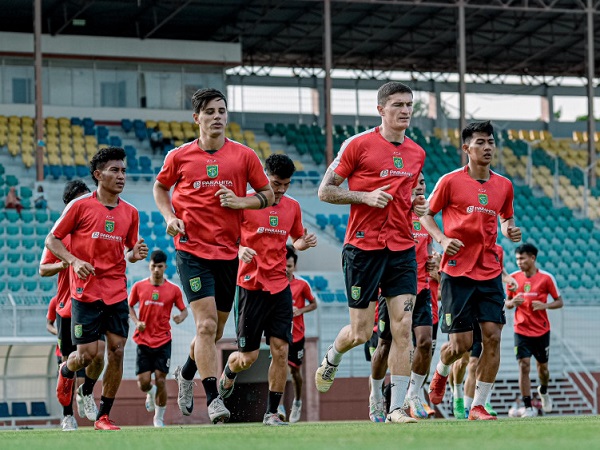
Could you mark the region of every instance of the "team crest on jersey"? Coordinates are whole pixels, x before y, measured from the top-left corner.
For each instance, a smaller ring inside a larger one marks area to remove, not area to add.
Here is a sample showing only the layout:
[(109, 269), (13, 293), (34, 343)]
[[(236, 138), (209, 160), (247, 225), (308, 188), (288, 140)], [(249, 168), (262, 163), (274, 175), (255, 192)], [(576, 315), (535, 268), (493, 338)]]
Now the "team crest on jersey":
[(159, 298), (159, 293), (157, 292), (153, 292), (152, 295), (152, 300), (157, 301)]
[(378, 325), (378, 330), (381, 332), (385, 331), (386, 322), (382, 320), (379, 320)]
[(81, 338), (83, 335), (83, 330), (82, 325), (79, 324), (74, 326), (74, 334), (76, 338)]
[(401, 157), (393, 157), (394, 168), (401, 169), (404, 167), (403, 160)]
[(269, 222), (270, 226), (275, 227), (279, 226), (278, 225), (278, 216), (269, 216)]
[(245, 346), (245, 337), (240, 337), (238, 341), (239, 346), (240, 348), (244, 348)]
[(193, 292), (197, 292), (201, 289), (202, 285), (200, 278), (201, 277), (196, 277), (189, 280), (190, 287)]
[(218, 170), (219, 172), (218, 165), (207, 165), (206, 168), (207, 174), (209, 178), (216, 178), (218, 175)]
[(448, 314), (445, 314), (445, 321), (447, 326), (451, 326), (452, 322), (452, 317), (450, 313), (446, 313)]
[(421, 230), (421, 223), (418, 221), (413, 221), (413, 226), (414, 230), (419, 231)]
[(361, 299), (360, 298), (361, 292), (361, 287), (359, 286), (352, 286), (351, 289), (351, 295), (352, 299), (357, 300)]
[(115, 227), (115, 223), (114, 221), (106, 220), (105, 223), (105, 231), (109, 233), (113, 232)]
[(531, 291), (531, 284), (528, 282), (527, 281), (524, 285), (524, 292), (527, 293)]
[(487, 194), (478, 194), (478, 199), (480, 204), (485, 206), (486, 205), (488, 204), (488, 198)]

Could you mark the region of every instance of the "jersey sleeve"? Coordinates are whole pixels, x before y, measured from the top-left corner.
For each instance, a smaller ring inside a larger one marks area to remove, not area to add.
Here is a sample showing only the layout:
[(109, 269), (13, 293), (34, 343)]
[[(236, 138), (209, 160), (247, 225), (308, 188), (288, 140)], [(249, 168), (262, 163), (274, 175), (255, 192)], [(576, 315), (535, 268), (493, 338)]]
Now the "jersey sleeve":
[(430, 195), (428, 200), (429, 202), (429, 210), (435, 214), (442, 210), (448, 203), (448, 194), (449, 190), (448, 185), (448, 177), (442, 177), (437, 183)]
[(177, 152), (170, 151), (166, 156), (162, 167), (156, 178), (157, 181), (168, 188), (171, 188), (178, 180), (179, 176), (178, 169), (178, 165), (175, 160)]
[(51, 299), (51, 300), (49, 304), (46, 318), (52, 322), (56, 321), (56, 314), (57, 298), (56, 296)]
[(302, 221), (302, 216), (301, 209), (298, 203), (294, 204), (295, 211), (294, 220), (292, 228), (290, 231), (290, 235), (294, 240), (299, 238), (304, 235), (304, 227)]
[(53, 264), (61, 261), (60, 259), (56, 257), (53, 253), (46, 248), (44, 248), (41, 258), (40, 265), (51, 264)]
[(128, 302), (129, 306), (134, 307), (139, 301), (138, 283), (135, 283), (132, 288), (130, 294)]
[(81, 202), (77, 202), (77, 204), (75, 199), (65, 209), (60, 217), (55, 223), (51, 231), (51, 232), (57, 239), (62, 240), (68, 235), (76, 228), (79, 206)]
[(247, 176), (250, 186), (256, 191), (268, 185), (269, 185), (269, 180), (266, 175), (263, 168), (259, 158), (253, 151), (249, 151), (247, 159), (247, 168), (248, 172)]
[(180, 288), (175, 285), (174, 285), (175, 305), (180, 311), (182, 311), (187, 308), (186, 307), (183, 301), (182, 293)]
[(316, 299), (309, 284), (305, 281), (304, 284), (302, 294), (305, 300), (307, 300), (312, 303), (316, 301)]
[(138, 211), (134, 208), (132, 208), (132, 222), (128, 231), (126, 238), (125, 247), (131, 250), (135, 245), (138, 239), (139, 229), (139, 215)]
[(500, 212), (499, 213), (500, 217), (504, 219), (508, 219), (514, 216), (514, 210), (513, 206), (514, 196), (514, 189), (512, 183), (508, 182), (509, 183), (509, 187), (506, 194), (505, 201)]
[(560, 292), (557, 286), (555, 278), (552, 276), (548, 276), (547, 282), (548, 288), (548, 292), (552, 297), (555, 300), (560, 296)]
[(357, 164), (356, 153), (356, 148), (357, 144), (352, 140), (343, 143), (340, 151), (330, 167), (336, 174), (345, 179), (347, 179), (352, 174), (355, 169)]

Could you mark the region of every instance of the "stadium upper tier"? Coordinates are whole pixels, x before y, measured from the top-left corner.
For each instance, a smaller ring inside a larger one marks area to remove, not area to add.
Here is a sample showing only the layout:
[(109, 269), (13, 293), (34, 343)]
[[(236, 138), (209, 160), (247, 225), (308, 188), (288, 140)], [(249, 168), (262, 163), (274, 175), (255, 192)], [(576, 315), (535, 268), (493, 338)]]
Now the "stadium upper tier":
[[(555, 274), (559, 286), (572, 292), (567, 301), (577, 301), (590, 298), (589, 292), (600, 288), (600, 274), (594, 262), (600, 252), (600, 230), (593, 220), (581, 218), (583, 187), (582, 172), (575, 167), (583, 164), (583, 150), (579, 147), (586, 137), (575, 132), (576, 139), (556, 139), (547, 133), (531, 130), (505, 130), (498, 134), (499, 149), (493, 168), (515, 181), (515, 211), (518, 222), (524, 231), (524, 241), (534, 242), (541, 250), (539, 261), (545, 269)], [(1, 288), (17, 292), (38, 292), (51, 294), (55, 282), (39, 278), (36, 273), (45, 235), (58, 215), (57, 211), (31, 210), (34, 184), (33, 157), (33, 119), (26, 117), (0, 117), (0, 156), (5, 165), (0, 164), (0, 196), (2, 200), (10, 186), (16, 186), (24, 208), (20, 216), (14, 209), (0, 212), (0, 262)], [(153, 155), (148, 137), (155, 126), (160, 129), (165, 140), (165, 152), (195, 137), (196, 125), (191, 122), (146, 121), (125, 119), (112, 123), (97, 123), (91, 118), (49, 118), (45, 120), (46, 151), (45, 158), (46, 182), (62, 186), (65, 180), (75, 177), (89, 178), (88, 160), (99, 147), (110, 145), (124, 146), (127, 154), (128, 178), (135, 182), (149, 185), (162, 164), (163, 155)], [(316, 125), (265, 123), (264, 129), (244, 130), (237, 122), (230, 122), (226, 130), (227, 136), (254, 148), (262, 162), (273, 152), (286, 152), (292, 157), (298, 170), (290, 193), (302, 203), (302, 197), (313, 198), (324, 170), (324, 130)], [(424, 171), (430, 192), (440, 176), (460, 166), (459, 131), (435, 129), (430, 136), (414, 126), (407, 134), (427, 151), (427, 158)], [(162, 217), (154, 210), (151, 199), (141, 209), (140, 233), (152, 248), (164, 248), (172, 255), (174, 251), (172, 240), (166, 236)], [(346, 211), (325, 209), (305, 212), (319, 230), (343, 242), (348, 216)], [(334, 137), (336, 151), (349, 136), (368, 128), (336, 125)], [(599, 187), (590, 190), (588, 215), (593, 219), (600, 218)], [(505, 249), (507, 270), (516, 270), (512, 253), (516, 245), (499, 236), (499, 242)], [(524, 185), (527, 175), (528, 145), (532, 146), (532, 189)], [(557, 190), (559, 204), (553, 202), (555, 158), (558, 158), (559, 175)], [(59, 198), (49, 199), (50, 209), (57, 210), (62, 208)], [(344, 298), (344, 293), (335, 291), (324, 297), (328, 300)], [(22, 169), (6, 173), (6, 166), (17, 164), (22, 161)], [(327, 293), (327, 285), (319, 281), (318, 289)]]

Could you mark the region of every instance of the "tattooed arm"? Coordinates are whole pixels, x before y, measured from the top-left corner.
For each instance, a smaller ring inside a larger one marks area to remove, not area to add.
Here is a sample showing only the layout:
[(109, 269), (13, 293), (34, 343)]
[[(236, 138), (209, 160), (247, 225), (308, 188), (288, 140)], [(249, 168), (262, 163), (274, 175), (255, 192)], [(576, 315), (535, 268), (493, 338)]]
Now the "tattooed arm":
[(385, 185), (370, 192), (356, 191), (351, 191), (340, 186), (345, 179), (338, 175), (332, 170), (328, 168), (319, 188), (318, 195), (320, 200), (328, 203), (337, 204), (366, 204), (373, 207), (383, 208), (394, 198), (389, 193), (385, 192), (391, 185)]

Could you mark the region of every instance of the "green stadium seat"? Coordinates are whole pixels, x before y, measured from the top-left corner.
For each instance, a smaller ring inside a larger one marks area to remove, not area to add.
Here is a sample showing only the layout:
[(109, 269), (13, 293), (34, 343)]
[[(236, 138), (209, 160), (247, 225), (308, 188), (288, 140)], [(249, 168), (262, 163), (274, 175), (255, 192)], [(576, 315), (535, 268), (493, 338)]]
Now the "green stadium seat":
[(51, 228), (45, 225), (36, 225), (35, 228), (35, 234), (38, 236), (47, 236)]
[(32, 211), (24, 210), (21, 213), (21, 220), (25, 223), (29, 223), (33, 222), (34, 218), (34, 214)]
[(15, 264), (20, 261), (20, 257), (21, 257), (20, 253), (14, 252), (11, 252), (7, 253), (7, 261), (13, 264)]
[(32, 189), (27, 186), (21, 186), (20, 189), (20, 194), (21, 198), (31, 198), (33, 195)]
[[(0, 292), (3, 292), (6, 288), (6, 282), (4, 281), (0, 281)], [(0, 417), (2, 417), (1, 413), (0, 412)]]
[(268, 123), (265, 123), (264, 129), (268, 136), (270, 137), (274, 136), (277, 131), (275, 125), (272, 123), (266, 122)]
[(13, 292), (14, 293), (20, 291), (22, 286), (22, 282), (19, 280), (9, 280), (7, 284), (9, 291)]
[(37, 281), (35, 280), (26, 280), (24, 281), (23, 282), (23, 287), (26, 291), (31, 292), (35, 291), (37, 288)]
[(31, 278), (35, 277), (38, 273), (38, 268), (35, 266), (26, 266), (22, 268), (22, 274), (26, 277)]
[(32, 252), (26, 252), (22, 254), (22, 258), (25, 263), (32, 263), (37, 261), (38, 259), (39, 261), (39, 257), (36, 253)]
[(39, 285), (40, 289), (45, 292), (48, 292), (56, 290), (56, 286), (55, 277), (45, 277), (41, 279), (40, 278)]
[(19, 213), (14, 209), (6, 209), (5, 212), (6, 219), (11, 223), (16, 223), (20, 218)]
[(19, 183), (19, 181), (17, 177), (13, 175), (9, 174), (4, 178), (8, 187), (17, 186)]
[(18, 266), (9, 266), (7, 269), (7, 273), (9, 277), (14, 278), (16, 278), (20, 276), (21, 274), (21, 268)]
[(43, 210), (36, 210), (35, 213), (35, 220), (39, 223), (44, 223), (48, 221), (49, 219), (49, 215), (47, 211)]
[(24, 236), (33, 236), (35, 231), (35, 228), (31, 225), (23, 225), (21, 228), (21, 234)]
[(53, 223), (54, 222), (59, 219), (59, 218), (61, 214), (59, 211), (50, 211), (50, 219)]
[(23, 238), (21, 242), (22, 246), (26, 249), (30, 250), (37, 246), (37, 243), (35, 239), (33, 238)]

